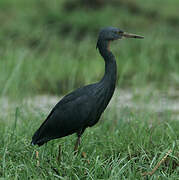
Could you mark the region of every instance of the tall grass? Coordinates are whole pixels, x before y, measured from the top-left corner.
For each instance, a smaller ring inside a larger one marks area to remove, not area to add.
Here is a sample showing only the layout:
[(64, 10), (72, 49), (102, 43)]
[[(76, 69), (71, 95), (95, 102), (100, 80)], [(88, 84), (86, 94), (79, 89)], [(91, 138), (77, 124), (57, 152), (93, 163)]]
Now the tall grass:
[[(142, 93), (138, 93), (134, 98), (138, 104), (139, 100), (146, 105), (153, 97), (153, 89), (163, 90), (167, 93), (171, 87), (178, 89), (179, 79), (178, 22), (178, 1), (161, 0), (144, 2), (140, 0), (132, 1), (112, 1), (117, 4), (108, 4), (98, 9), (92, 9), (82, 6), (71, 7), (67, 6), (66, 1), (48, 0), (39, 1), (33, 0), (27, 2), (22, 0), (15, 1), (7, 0), (0, 0), (0, 19), (1, 23), (0, 34), (0, 102), (1, 107), (0, 118), (0, 178), (7, 179), (112, 179), (172, 179), (178, 179), (179, 151), (179, 128), (178, 123), (172, 111), (152, 112), (146, 109), (138, 110), (128, 107), (125, 102), (118, 109), (118, 104), (114, 104), (107, 109), (97, 126), (86, 130), (78, 154), (73, 155), (73, 148), (76, 137), (74, 135), (50, 142), (46, 145), (40, 148), (30, 146), (31, 137), (48, 113), (39, 109), (32, 105), (28, 106), (27, 97), (32, 98), (39, 94), (53, 94), (61, 95), (86, 84), (96, 82), (104, 75), (104, 62), (95, 48), (98, 31), (103, 26), (116, 26), (129, 32), (144, 35), (145, 40), (126, 39), (111, 43), (111, 48), (117, 60), (118, 70), (117, 89), (127, 88), (135, 90), (140, 88), (144, 89)], [(169, 150), (172, 151), (153, 175), (146, 177), (141, 176), (143, 172), (150, 172)], [(60, 161), (57, 160), (59, 143), (61, 147)], [(39, 158), (36, 157), (36, 151), (39, 151)], [(80, 155), (86, 151), (86, 157)], [(152, 102), (158, 102), (157, 98)]]
[[(1, 136), (0, 151), (1, 162), (0, 167), (0, 176), (6, 179), (40, 179), (53, 179), (57, 178), (62, 179), (145, 179), (142, 175), (142, 173), (151, 171), (155, 166), (165, 155), (170, 148), (172, 151), (166, 160), (150, 178), (151, 179), (178, 179), (178, 154), (179, 150), (178, 139), (179, 134), (178, 123), (177, 121), (171, 121), (171, 115), (165, 112), (165, 119), (159, 117), (152, 113), (146, 112), (140, 112), (136, 113), (134, 110), (123, 108), (117, 111), (112, 107), (105, 113), (100, 123), (96, 126), (85, 131), (79, 151), (77, 155), (73, 155), (73, 147), (75, 142), (76, 136), (73, 135), (59, 140), (52, 141), (40, 148), (31, 147), (29, 143), (34, 130), (38, 127), (44, 114), (34, 114), (30, 109), (25, 106), (17, 108), (12, 115), (5, 120), (11, 122), (4, 127), (1, 118), (0, 134)], [(59, 143), (61, 146), (61, 150), (60, 161), (57, 160), (58, 150)], [(36, 158), (36, 151), (39, 151), (39, 159)], [(86, 152), (86, 157), (81, 156), (82, 152)], [(40, 162), (38, 166), (37, 160)]]
[[(138, 33), (145, 36), (145, 40), (123, 40), (112, 44), (112, 50), (116, 57), (118, 65), (118, 87), (146, 86), (149, 84), (162, 88), (167, 88), (171, 86), (177, 87), (179, 82), (178, 69), (178, 59), (179, 55), (178, 50), (178, 27), (177, 23), (172, 26), (169, 22), (174, 16), (177, 20), (178, 16), (169, 12), (174, 11), (177, 1), (171, 6), (168, 13), (161, 7), (161, 12), (154, 8), (152, 3), (147, 3), (143, 5), (146, 10), (147, 16), (142, 10), (142, 4), (137, 1), (133, 4), (137, 9), (136, 13), (132, 12), (130, 3), (126, 4), (125, 8), (119, 6), (120, 12), (117, 7), (107, 6), (98, 10), (86, 10), (83, 6), (71, 11), (64, 8), (65, 1), (60, 3), (54, 0), (52, 4), (47, 1), (41, 2), (32, 1), (25, 4), (22, 0), (17, 3), (13, 3), (10, 1), (1, 1), (0, 6), (1, 10), (0, 17), (4, 19), (0, 32), (0, 43), (2, 48), (0, 52), (1, 57), (0, 74), (0, 96), (7, 95), (13, 97), (43, 93), (61, 94), (85, 84), (97, 81), (102, 77), (104, 70), (103, 60), (95, 49), (98, 30), (102, 27), (111, 25), (116, 26), (120, 25), (120, 28), (130, 32)], [(158, 13), (157, 19), (152, 19), (151, 11)], [(166, 13), (165, 17), (162, 13)], [(169, 2), (165, 1), (166, 5)]]
[[(48, 42), (48, 46), (45, 50), (41, 51), (40, 46), (35, 49), (31, 49), (24, 47), (14, 49), (8, 46), (6, 50), (2, 53), (0, 71), (0, 85), (1, 83), (0, 93), (2, 96), (6, 95), (10, 96), (27, 95), (42, 93), (62, 94), (73, 89), (81, 86), (85, 84), (98, 81), (103, 76), (104, 70), (104, 63), (98, 52), (95, 49), (95, 40), (93, 39), (86, 38), (79, 43), (74, 40), (66, 39), (55, 40), (52, 36), (52, 39)], [(114, 43), (111, 48), (114, 53), (115, 54), (118, 66), (118, 86), (123, 87), (133, 86), (135, 87), (146, 86), (152, 83), (155, 87), (166, 88), (170, 86), (178, 86), (179, 79), (178, 74), (178, 52), (176, 46), (165, 41), (163, 37), (160, 36), (154, 39), (155, 36), (146, 37), (146, 39), (142, 41), (130, 40), (122, 40)]]

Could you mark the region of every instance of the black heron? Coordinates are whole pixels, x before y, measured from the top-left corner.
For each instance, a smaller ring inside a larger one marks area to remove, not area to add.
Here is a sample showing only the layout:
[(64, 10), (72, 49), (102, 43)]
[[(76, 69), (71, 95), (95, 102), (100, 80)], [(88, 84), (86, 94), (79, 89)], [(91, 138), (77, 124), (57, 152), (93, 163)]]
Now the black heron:
[(59, 138), (70, 135), (76, 133), (78, 137), (75, 146), (75, 151), (77, 151), (81, 136), (87, 127), (91, 127), (97, 123), (108, 104), (114, 92), (116, 83), (116, 78), (117, 70), (116, 61), (114, 56), (110, 50), (109, 47), (111, 41), (121, 39), (124, 37), (129, 38), (144, 38), (141, 36), (133, 34), (129, 34), (124, 32), (118, 28), (112, 27), (108, 27), (103, 29), (99, 33), (99, 35), (96, 48), (98, 48), (101, 55), (104, 59), (105, 63), (105, 72), (103, 78), (99, 82), (85, 86), (74, 91), (63, 97), (55, 106), (50, 113), (46, 119), (35, 133), (32, 138), (32, 144), (40, 146), (49, 141), (53, 139)]

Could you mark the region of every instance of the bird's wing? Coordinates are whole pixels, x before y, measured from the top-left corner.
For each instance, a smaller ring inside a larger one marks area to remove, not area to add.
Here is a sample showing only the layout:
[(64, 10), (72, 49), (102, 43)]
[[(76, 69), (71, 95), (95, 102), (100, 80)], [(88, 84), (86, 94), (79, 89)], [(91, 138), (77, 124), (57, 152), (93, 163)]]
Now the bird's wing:
[(66, 136), (75, 132), (76, 132), (87, 125), (84, 124), (87, 123), (89, 115), (92, 109), (93, 103), (93, 101), (88, 93), (83, 93), (86, 91), (79, 91), (78, 93), (74, 92), (66, 96), (54, 107), (50, 113), (47, 118), (34, 135), (32, 141), (36, 144), (41, 141), (48, 141), (48, 140)]
[[(75, 101), (74, 102), (78, 99), (79, 100), (78, 98), (81, 98), (82, 100), (82, 97), (87, 95), (87, 93), (84, 93), (85, 91), (85, 89), (92, 89), (90, 88), (94, 85), (92, 84), (90, 85), (84, 86), (83, 88), (79, 88), (72, 92), (64, 96), (55, 106), (51, 111), (47, 117), (46, 120), (50, 118), (50, 117), (56, 109), (58, 109), (62, 106), (63, 106), (67, 103), (71, 102)], [(89, 90), (86, 91), (86, 92), (88, 91), (89, 93)]]

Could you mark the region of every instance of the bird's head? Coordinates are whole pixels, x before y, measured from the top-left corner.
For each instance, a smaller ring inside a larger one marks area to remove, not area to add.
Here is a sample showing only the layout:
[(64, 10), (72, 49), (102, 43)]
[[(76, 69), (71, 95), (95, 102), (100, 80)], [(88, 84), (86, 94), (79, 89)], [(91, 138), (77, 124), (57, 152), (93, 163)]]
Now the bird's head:
[(127, 33), (118, 28), (114, 27), (107, 27), (102, 29), (101, 29), (99, 33), (98, 40), (96, 48), (100, 47), (99, 46), (99, 43), (102, 42), (106, 42), (108, 45), (111, 41), (121, 39), (125, 37), (126, 38), (138, 38), (140, 39), (145, 37), (134, 34)]

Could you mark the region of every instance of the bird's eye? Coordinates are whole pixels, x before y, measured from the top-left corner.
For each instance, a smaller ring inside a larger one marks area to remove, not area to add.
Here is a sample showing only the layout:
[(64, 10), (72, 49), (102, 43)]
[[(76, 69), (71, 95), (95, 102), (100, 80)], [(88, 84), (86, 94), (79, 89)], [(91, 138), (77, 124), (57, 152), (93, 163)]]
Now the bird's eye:
[(123, 33), (123, 31), (118, 31), (117, 33), (120, 35), (124, 34)]

